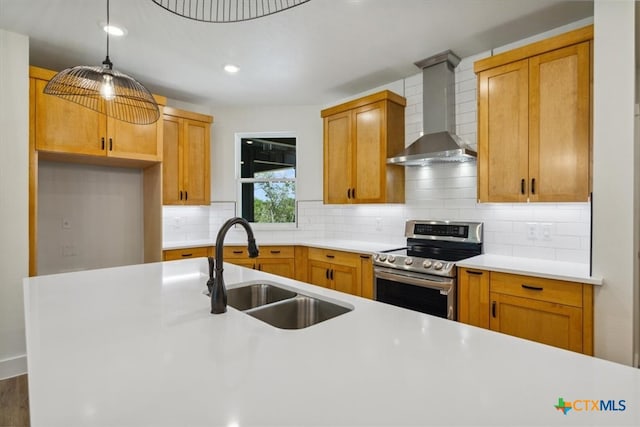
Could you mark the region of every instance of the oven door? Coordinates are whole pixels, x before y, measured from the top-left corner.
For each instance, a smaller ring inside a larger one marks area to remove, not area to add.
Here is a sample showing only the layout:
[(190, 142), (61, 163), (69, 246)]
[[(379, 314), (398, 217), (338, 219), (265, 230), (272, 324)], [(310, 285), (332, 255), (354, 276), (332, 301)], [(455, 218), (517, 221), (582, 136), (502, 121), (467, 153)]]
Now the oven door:
[(456, 279), (416, 273), (380, 267), (374, 267), (374, 294), (376, 300), (382, 302), (452, 320), (456, 320)]

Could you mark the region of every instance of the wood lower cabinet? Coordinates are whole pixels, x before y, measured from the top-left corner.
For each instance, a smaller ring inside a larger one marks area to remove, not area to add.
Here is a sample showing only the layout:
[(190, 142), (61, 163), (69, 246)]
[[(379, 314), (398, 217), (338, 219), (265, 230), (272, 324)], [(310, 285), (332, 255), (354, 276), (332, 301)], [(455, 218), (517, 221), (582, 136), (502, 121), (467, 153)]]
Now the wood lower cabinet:
[(485, 328), (489, 328), (489, 305), (490, 307), (489, 299), (490, 295), (489, 286), (490, 272), (472, 269), (458, 268), (458, 321), (480, 327)]
[(482, 202), (575, 202), (588, 200), (591, 186), (591, 158), (592, 50), (593, 26), (583, 28), (478, 61), (473, 65), (478, 78), (478, 200)]
[[(137, 125), (117, 120), (73, 102), (51, 95), (45, 94), (44, 89), (49, 80), (54, 76), (56, 72), (30, 66), (31, 90), (35, 138), (35, 149), (47, 156), (64, 159), (64, 156), (82, 156), (84, 162), (91, 163), (91, 157), (95, 158), (93, 163), (118, 165), (117, 161), (122, 159), (124, 165), (129, 161), (143, 165), (162, 161), (162, 149), (163, 127), (161, 117), (156, 123), (145, 125)], [(160, 104), (164, 104), (164, 97), (155, 97)]]
[(308, 281), (313, 284), (335, 290), (359, 296), (362, 295), (362, 275), (361, 266), (362, 260), (359, 254), (347, 252), (316, 248), (308, 248)]
[(205, 246), (201, 247), (195, 247), (178, 249), (164, 250), (163, 253), (163, 260), (166, 261), (184, 259), (203, 257), (213, 256), (214, 250), (214, 246)]
[(389, 91), (384, 91), (321, 111), (324, 125), (324, 202), (329, 204), (364, 203), (403, 203), (405, 199), (404, 184), (404, 166), (386, 164), (387, 158), (400, 152), (404, 147), (404, 108), (406, 104), (405, 98)]
[(208, 205), (210, 201), (210, 129), (213, 117), (167, 107), (164, 110), (163, 122), (164, 130), (163, 155), (163, 205)]
[(360, 267), (361, 271), (361, 296), (370, 299), (374, 299), (374, 284), (373, 261), (371, 255), (365, 255), (361, 254), (360, 257), (361, 263)]
[(460, 268), (459, 272), (458, 287), (458, 317), (459, 321), (514, 336), (586, 354), (593, 355), (593, 285), (512, 274)]
[(246, 246), (224, 246), (223, 251), (224, 261), (234, 264), (289, 278), (295, 278), (295, 251), (293, 246), (259, 246), (260, 255), (256, 258), (249, 258)]

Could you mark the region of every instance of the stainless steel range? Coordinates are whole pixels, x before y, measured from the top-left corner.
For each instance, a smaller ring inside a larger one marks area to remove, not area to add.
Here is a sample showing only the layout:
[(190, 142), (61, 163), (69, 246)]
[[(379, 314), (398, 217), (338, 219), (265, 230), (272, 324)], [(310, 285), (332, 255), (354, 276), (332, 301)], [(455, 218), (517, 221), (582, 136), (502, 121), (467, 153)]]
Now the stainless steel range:
[(377, 301), (383, 302), (453, 320), (456, 320), (456, 305), (457, 277), (456, 262), (482, 253), (483, 223), (445, 221), (411, 220), (406, 222), (405, 233), (408, 245), (404, 248), (374, 254), (374, 294)]

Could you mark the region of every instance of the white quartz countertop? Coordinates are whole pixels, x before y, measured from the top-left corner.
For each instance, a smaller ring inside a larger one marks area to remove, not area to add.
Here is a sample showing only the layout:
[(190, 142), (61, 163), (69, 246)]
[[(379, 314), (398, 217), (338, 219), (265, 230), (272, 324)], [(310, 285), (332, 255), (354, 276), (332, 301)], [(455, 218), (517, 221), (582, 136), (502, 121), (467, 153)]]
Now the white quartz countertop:
[[(280, 245), (294, 245), (314, 247), (328, 249), (371, 254), (377, 252), (399, 248), (405, 245), (377, 242), (357, 241), (353, 240), (326, 239), (321, 239), (305, 240), (296, 242), (284, 241), (273, 241), (256, 239), (259, 246)], [(169, 242), (163, 244), (163, 250), (180, 249), (191, 247), (215, 246), (215, 241), (207, 240), (193, 240), (195, 241)], [(246, 237), (243, 241), (232, 242), (225, 241), (225, 245), (246, 245)]]
[[(640, 370), (578, 354), (252, 270), (225, 264), (225, 281), (230, 288), (247, 281), (275, 281), (288, 288), (353, 306), (353, 311), (301, 330), (281, 330), (230, 307), (225, 315), (210, 315), (210, 300), (202, 294), (206, 280), (206, 258), (193, 259), (28, 278), (24, 283), (31, 426), (348, 426), (363, 425), (392, 426), (413, 425), (640, 425)], [(586, 411), (580, 400), (615, 400), (616, 411)], [(554, 407), (560, 398), (577, 406), (565, 415)]]
[(463, 260), (455, 263), (459, 267), (474, 268), (492, 271), (525, 275), (546, 278), (577, 282), (595, 285), (603, 285), (603, 277), (591, 276), (589, 273), (589, 265), (578, 263), (554, 261), (539, 259), (486, 254), (477, 256)]

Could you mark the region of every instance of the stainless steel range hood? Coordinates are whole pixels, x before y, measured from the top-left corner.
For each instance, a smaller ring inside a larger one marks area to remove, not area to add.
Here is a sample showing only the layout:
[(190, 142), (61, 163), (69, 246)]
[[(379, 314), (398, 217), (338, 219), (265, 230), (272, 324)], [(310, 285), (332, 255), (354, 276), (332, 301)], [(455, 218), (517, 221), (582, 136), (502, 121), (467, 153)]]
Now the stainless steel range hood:
[(393, 157), (387, 159), (387, 163), (409, 166), (421, 166), (436, 163), (474, 161), (478, 154), (467, 147), (464, 143), (455, 133), (455, 93), (454, 68), (461, 61), (454, 53), (449, 50), (415, 63), (419, 68), (423, 69), (423, 123), (424, 135)]

